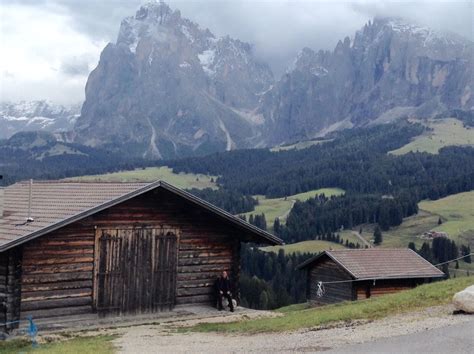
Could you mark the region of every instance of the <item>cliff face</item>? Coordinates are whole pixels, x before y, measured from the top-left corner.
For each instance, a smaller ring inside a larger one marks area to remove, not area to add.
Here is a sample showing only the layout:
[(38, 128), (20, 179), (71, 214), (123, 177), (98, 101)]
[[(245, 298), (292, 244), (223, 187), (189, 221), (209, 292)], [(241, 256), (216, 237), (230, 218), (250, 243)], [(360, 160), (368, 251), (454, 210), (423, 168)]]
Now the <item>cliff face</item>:
[(473, 42), (392, 19), (376, 19), (355, 34), (353, 39), (346, 38), (338, 43), (334, 51), (316, 51), (306, 48), (300, 52), (291, 68), (276, 83), (268, 66), (254, 58), (251, 45), (228, 37), (217, 38), (209, 31), (186, 19), (163, 3), (152, 2), (141, 7), (134, 16), (123, 20), (116, 43), (108, 44), (103, 51), (97, 68), (90, 74), (86, 87), (86, 100), (74, 130), (74, 141), (96, 147), (102, 147), (148, 158), (168, 158), (250, 147), (268, 146), (321, 136), (331, 130), (389, 121), (405, 116), (429, 116), (452, 109), (473, 110)]
[(227, 37), (218, 39), (208, 30), (203, 30), (196, 24), (181, 17), (179, 11), (173, 11), (164, 3), (150, 3), (140, 8), (134, 17), (127, 18), (122, 22), (117, 42), (109, 45), (103, 50), (98, 66), (90, 75), (86, 88), (86, 100), (75, 128), (77, 141), (93, 146), (117, 147), (126, 146), (134, 153), (153, 158), (163, 158), (252, 146), (261, 121), (251, 113), (257, 106), (260, 93), (269, 87), (273, 80), (272, 74), (267, 65), (258, 62), (254, 57), (250, 45)]
[(336, 128), (358, 126), (374, 121), (383, 122), (407, 115), (427, 116), (451, 109), (473, 110), (473, 84), (472, 61), (473, 43), (455, 36), (438, 34), (431, 30), (391, 19), (375, 19), (356, 34), (353, 40), (346, 38), (338, 43), (333, 52), (316, 52), (306, 48), (301, 51), (294, 64), (281, 79), (264, 95), (260, 109), (267, 123), (267, 144), (272, 144), (314, 137)]

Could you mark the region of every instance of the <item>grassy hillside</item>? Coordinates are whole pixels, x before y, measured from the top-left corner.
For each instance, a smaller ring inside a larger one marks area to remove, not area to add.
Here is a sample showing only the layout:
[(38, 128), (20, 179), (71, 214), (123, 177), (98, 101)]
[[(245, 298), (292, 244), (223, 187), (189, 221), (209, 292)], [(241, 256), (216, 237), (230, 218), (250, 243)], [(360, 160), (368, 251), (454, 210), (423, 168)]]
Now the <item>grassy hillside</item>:
[(104, 175), (93, 175), (70, 178), (70, 180), (93, 181), (105, 181), (132, 182), (145, 181), (150, 182), (158, 180), (163, 180), (177, 187), (186, 189), (195, 188), (199, 189), (210, 188), (217, 188), (216, 184), (212, 181), (215, 181), (217, 177), (200, 174), (174, 173), (171, 168), (165, 166), (163, 167), (153, 167), (142, 169), (103, 174)]
[(419, 208), (435, 215), (440, 216), (443, 221), (442, 225), (437, 225), (432, 229), (447, 232), (450, 237), (458, 243), (470, 243), (474, 245), (474, 191), (473, 191), (453, 195), (434, 201), (423, 201), (419, 203)]
[(317, 240), (311, 240), (307, 241), (304, 241), (292, 244), (285, 245), (281, 246), (270, 246), (259, 248), (262, 250), (268, 252), (273, 252), (277, 253), (280, 249), (284, 250), (286, 254), (289, 254), (298, 252), (303, 253), (307, 252), (310, 253), (317, 253), (321, 252), (325, 250), (334, 249), (344, 249), (345, 247), (339, 244), (327, 241)]
[[(419, 248), (425, 240), (419, 237), (426, 231), (435, 230), (447, 232), (450, 238), (454, 240), (457, 244), (469, 244), (474, 248), (474, 191), (471, 191), (452, 195), (435, 201), (423, 201), (418, 204), (420, 209), (418, 214), (404, 219), (403, 223), (399, 226), (383, 232), (383, 240), (382, 247), (406, 247), (409, 242), (414, 242)], [(363, 230), (362, 235), (365, 239), (370, 241), (373, 236), (374, 224), (360, 226)], [(443, 223), (442, 225), (438, 225), (438, 221), (441, 216)]]
[(270, 151), (275, 152), (285, 151), (295, 149), (295, 150), (299, 150), (311, 147), (312, 146), (322, 144), (328, 142), (333, 141), (333, 139), (319, 139), (317, 140), (312, 140), (302, 141), (294, 144), (288, 145), (282, 145), (271, 148)]
[(260, 214), (264, 213), (268, 224), (272, 226), (274, 221), (277, 217), (284, 221), (291, 210), (291, 209), (296, 201), (304, 201), (317, 195), (324, 194), (328, 197), (335, 195), (340, 195), (344, 194), (344, 190), (337, 188), (323, 188), (289, 196), (285, 198), (267, 198), (261, 195), (253, 196), (259, 200), (259, 205), (256, 206), (254, 211), (242, 215), (248, 216), (251, 214)]
[(428, 152), (428, 153), (437, 154), (442, 147), (451, 146), (474, 145), (474, 129), (468, 127), (464, 127), (462, 122), (453, 118), (448, 118), (446, 119), (435, 119), (421, 121), (417, 120), (415, 122), (421, 123), (432, 129), (432, 130), (425, 133), (417, 137), (411, 142), (398, 149), (391, 151), (390, 154), (399, 155), (405, 154), (411, 151)]
[(414, 289), (369, 299), (314, 308), (308, 308), (306, 304), (294, 305), (278, 310), (284, 315), (280, 317), (250, 320), (228, 323), (203, 323), (190, 328), (183, 329), (183, 331), (237, 333), (284, 332), (317, 326), (339, 321), (347, 321), (361, 319), (373, 319), (385, 317), (389, 315), (419, 310), (427, 307), (445, 304), (449, 303), (455, 293), (474, 283), (474, 277), (465, 277), (442, 281), (420, 286)]

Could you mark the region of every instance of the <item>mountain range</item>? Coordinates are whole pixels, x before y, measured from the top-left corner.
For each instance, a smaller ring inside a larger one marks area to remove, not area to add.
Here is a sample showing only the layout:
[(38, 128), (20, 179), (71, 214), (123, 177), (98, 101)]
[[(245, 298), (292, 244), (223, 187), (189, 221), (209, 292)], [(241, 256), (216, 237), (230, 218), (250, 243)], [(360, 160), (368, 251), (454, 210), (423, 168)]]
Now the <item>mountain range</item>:
[(376, 18), (368, 23), (351, 38), (347, 37), (339, 42), (333, 51), (317, 51), (307, 48), (301, 50), (294, 62), (280, 78), (275, 78), (268, 64), (263, 62), (255, 55), (252, 45), (227, 36), (219, 38), (161, 2), (151, 2), (142, 6), (135, 15), (122, 21), (116, 42), (108, 44), (102, 52), (97, 67), (90, 73), (85, 90), (86, 98), (79, 117), (66, 121), (75, 123), (69, 138), (75, 143), (115, 151), (124, 151), (130, 155), (152, 159), (166, 159), (234, 149), (271, 146), (316, 138), (334, 130), (388, 122), (404, 117), (430, 117), (454, 109), (469, 111), (474, 110), (473, 83), (473, 42), (452, 34), (445, 34), (398, 19)]
[(0, 102), (0, 139), (7, 139), (19, 132), (30, 131), (42, 131), (56, 133), (60, 133), (72, 130), (76, 121), (80, 114), (81, 104), (72, 105), (68, 106), (58, 105), (43, 100), (41, 101), (23, 101), (15, 103), (11, 102)]

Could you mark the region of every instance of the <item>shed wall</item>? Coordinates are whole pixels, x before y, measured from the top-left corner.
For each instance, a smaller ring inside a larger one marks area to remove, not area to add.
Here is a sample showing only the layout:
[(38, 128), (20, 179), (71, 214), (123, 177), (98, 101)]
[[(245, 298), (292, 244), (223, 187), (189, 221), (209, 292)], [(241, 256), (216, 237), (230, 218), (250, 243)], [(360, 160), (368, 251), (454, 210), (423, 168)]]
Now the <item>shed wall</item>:
[(177, 228), (181, 231), (178, 253), (177, 291), (176, 304), (210, 303), (212, 297), (214, 282), (219, 273), (226, 270), (232, 275), (234, 284), (238, 284), (239, 268), (239, 235), (209, 212), (201, 209), (165, 190), (155, 190), (137, 197), (27, 243), (23, 247), (23, 273), (21, 279), (22, 294), (21, 301), (21, 316), (47, 317), (80, 314), (93, 312), (93, 287), (95, 228), (115, 228), (135, 226), (159, 227), (163, 225)]
[(16, 328), (20, 313), (20, 308), (19, 304), (21, 293), (21, 288), (20, 284), (21, 276), (21, 248), (17, 248), (0, 254), (0, 324), (7, 324), (0, 327), (4, 330), (8, 330), (12, 328)]
[(424, 279), (395, 279), (391, 280), (387, 279), (388, 280), (379, 280), (375, 281), (375, 286), (373, 281), (356, 282), (354, 284), (356, 295), (356, 299), (359, 300), (382, 295), (394, 293), (405, 290), (411, 289), (424, 282)]
[(326, 256), (308, 268), (309, 286), (309, 301), (315, 304), (330, 304), (355, 299), (351, 282), (335, 284), (325, 284), (324, 287), (325, 292), (324, 296), (320, 297), (317, 296), (318, 282), (320, 281), (325, 282), (351, 280), (351, 276), (345, 271), (335, 262)]

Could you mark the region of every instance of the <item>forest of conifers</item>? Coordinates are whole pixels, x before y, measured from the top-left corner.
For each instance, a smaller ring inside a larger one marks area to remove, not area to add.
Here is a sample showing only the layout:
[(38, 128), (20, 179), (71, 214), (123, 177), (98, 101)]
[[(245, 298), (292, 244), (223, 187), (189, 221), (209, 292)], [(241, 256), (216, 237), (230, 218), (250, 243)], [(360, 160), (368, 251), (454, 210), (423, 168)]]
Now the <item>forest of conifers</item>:
[[(474, 147), (445, 147), (437, 154), (414, 152), (398, 156), (388, 153), (402, 146), (427, 129), (421, 125), (399, 122), (395, 123), (337, 132), (326, 138), (330, 141), (304, 149), (273, 152), (268, 149), (240, 150), (170, 161), (131, 160), (118, 155), (87, 148), (87, 155), (60, 156), (46, 156), (40, 160), (30, 158), (27, 152), (0, 144), (0, 161), (6, 184), (26, 178), (46, 178), (50, 179), (144, 167), (166, 165), (178, 172), (200, 173), (218, 176), (219, 190), (192, 190), (191, 192), (235, 214), (253, 211), (257, 203), (253, 195), (264, 195), (271, 198), (288, 196), (321, 188), (337, 187), (346, 190), (344, 195), (330, 198), (320, 195), (303, 202), (296, 202), (288, 216), (286, 225), (279, 225), (275, 232), (287, 243), (316, 238), (364, 223), (378, 223), (382, 231), (401, 223), (403, 218), (417, 213), (419, 200), (428, 199), (433, 200), (457, 193), (474, 189)], [(243, 299), (248, 306), (259, 308), (272, 308), (290, 303), (302, 301), (304, 282), (302, 275), (294, 270), (294, 265), (302, 261), (308, 255), (287, 255), (261, 252), (256, 248), (244, 248), (242, 266), (243, 271), (242, 284)], [(438, 260), (439, 251), (427, 250), (429, 245), (418, 251), (432, 261)], [(261, 227), (273, 225), (274, 221), (255, 215), (251, 221)]]

